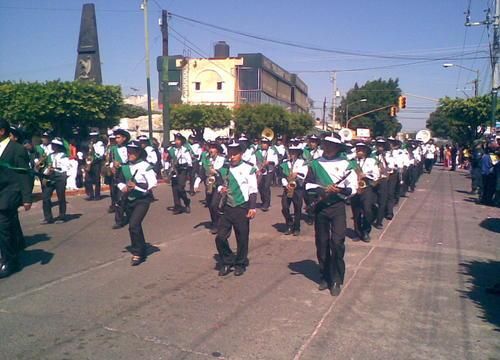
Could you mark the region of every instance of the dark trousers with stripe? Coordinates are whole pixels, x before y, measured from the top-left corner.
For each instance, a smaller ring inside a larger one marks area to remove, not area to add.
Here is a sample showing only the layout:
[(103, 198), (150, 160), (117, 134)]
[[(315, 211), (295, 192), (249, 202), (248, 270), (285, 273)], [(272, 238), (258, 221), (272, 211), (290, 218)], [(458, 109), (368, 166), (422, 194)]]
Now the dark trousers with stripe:
[(66, 178), (59, 178), (50, 182), (44, 187), (42, 195), (43, 203), (43, 209), (44, 219), (50, 221), (53, 219), (52, 210), (52, 203), (51, 198), (54, 191), (56, 191), (58, 202), (59, 212), (59, 216), (66, 216), (66, 199), (65, 195), (66, 185)]
[(266, 174), (261, 176), (258, 186), (258, 190), (261, 198), (262, 204), (262, 208), (269, 208), (271, 205), (271, 184), (274, 174), (273, 172), (269, 173), (269, 172)]
[(149, 209), (150, 205), (152, 201), (152, 195), (148, 194), (146, 197), (127, 202), (126, 207), (127, 216), (129, 220), (129, 231), (131, 242), (130, 252), (135, 256), (139, 256), (144, 257), (146, 254), (146, 244), (142, 226), (142, 223)]
[(17, 208), (0, 210), (0, 259), (2, 263), (7, 263), (16, 257), (25, 247), (25, 243), (23, 234), (19, 220)]
[(388, 182), (387, 188), (388, 186), (387, 192), (388, 190), (387, 203), (387, 210), (385, 215), (389, 216), (393, 216), (394, 212), (394, 207), (398, 201), (399, 199), (399, 193), (398, 189), (399, 183), (399, 175), (395, 172), (389, 175), (387, 182)]
[(218, 209), (221, 197), (221, 194), (218, 193), (215, 185), (214, 185), (211, 193), (206, 192), (206, 203), (209, 210), (211, 221), (211, 226), (213, 227), (217, 227), (220, 219), (219, 209)]
[[(248, 209), (247, 205), (244, 206), (232, 207), (226, 205), (224, 208), (224, 214), (221, 216), (218, 227), (218, 231), (215, 239), (216, 247), (219, 255), (220, 261), (223, 265), (232, 265), (244, 267), (248, 266), (249, 263), (248, 258), (249, 238), (250, 222), (247, 217)], [(236, 256), (233, 252), (228, 242), (232, 229), (234, 229), (237, 247)]]
[(374, 189), (376, 196), (376, 201), (378, 210), (377, 211), (375, 224), (382, 225), (385, 215), (389, 213), (387, 212), (388, 194), (388, 179), (381, 179), (378, 183)]
[(190, 201), (188, 197), (185, 189), (187, 180), (189, 174), (187, 168), (178, 168), (176, 176), (172, 178), (172, 189), (174, 202), (174, 206), (176, 209), (181, 208), (181, 198), (185, 206), (190, 206)]
[[(287, 191), (286, 188), (282, 196), (282, 203), (281, 201), (282, 209), (282, 213), (285, 219), (285, 221), (288, 227), (292, 227), (294, 231), (295, 230), (300, 231), (300, 223), (301, 219), (303, 202), (304, 190), (303, 188), (295, 188), (294, 193), (292, 198), (287, 197)], [(293, 205), (293, 217), (291, 214), (290, 209), (290, 205)]]
[(334, 283), (343, 284), (345, 273), (345, 264), (344, 260), (345, 248), (346, 218), (345, 202), (338, 202), (316, 213), (315, 218), (315, 241), (318, 261), (322, 278), (330, 285)]
[(101, 175), (102, 161), (95, 161), (91, 166), (90, 171), (86, 173), (85, 180), (85, 187), (86, 193), (89, 198), (95, 199), (99, 199), (101, 195)]
[(370, 185), (361, 192), (352, 197), (351, 202), (351, 206), (353, 214), (354, 221), (354, 225), (355, 229), (359, 234), (370, 233), (371, 229), (371, 224), (373, 219), (374, 193)]

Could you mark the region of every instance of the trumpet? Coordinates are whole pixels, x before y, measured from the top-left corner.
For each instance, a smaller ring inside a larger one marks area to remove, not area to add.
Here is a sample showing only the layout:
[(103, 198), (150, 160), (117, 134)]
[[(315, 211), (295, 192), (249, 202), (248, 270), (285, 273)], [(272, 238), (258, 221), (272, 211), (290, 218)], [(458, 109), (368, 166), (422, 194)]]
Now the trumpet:
[(207, 191), (208, 194), (211, 194), (213, 192), (214, 186), (216, 182), (216, 177), (212, 175), (213, 176), (209, 176), (206, 181)]
[(288, 181), (287, 192), (287, 197), (289, 198), (293, 198), (295, 190), (297, 186), (297, 183), (295, 179)]

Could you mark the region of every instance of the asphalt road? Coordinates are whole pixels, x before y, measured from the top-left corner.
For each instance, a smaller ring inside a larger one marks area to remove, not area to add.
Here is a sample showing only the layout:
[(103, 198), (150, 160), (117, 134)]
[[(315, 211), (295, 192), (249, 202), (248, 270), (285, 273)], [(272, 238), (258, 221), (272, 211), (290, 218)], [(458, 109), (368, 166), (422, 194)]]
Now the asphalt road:
[(432, 174), (423, 176), (416, 192), (401, 200), (395, 219), (381, 231), (374, 230), (370, 245), (347, 238), (347, 277), (343, 292), (336, 298), (317, 290), (318, 275), (312, 228), (304, 224), (301, 237), (288, 237), (277, 231), (282, 228), (278, 191), (274, 191), (273, 206), (269, 213), (259, 212), (251, 227), (250, 266), (243, 277), (218, 278), (215, 268), (214, 237), (203, 227), (209, 212), (195, 198), (192, 214), (174, 216), (165, 208), (171, 205), (170, 188), (163, 183), (155, 192), (159, 200), (153, 204), (145, 222), (146, 239), (152, 244), (148, 261), (137, 268), (129, 265), (130, 257), (125, 248), (129, 242), (127, 229), (111, 230), (112, 215), (105, 213), (110, 199), (89, 203), (78, 197), (69, 198), (68, 211), (74, 219), (62, 225), (38, 225), (41, 215), (41, 203), (36, 203), (31, 211), (22, 214), (22, 222), (29, 246), (22, 256), (24, 270), (0, 281), (0, 359), (330, 359), (500, 359), (500, 297), (485, 293), (486, 288), (500, 281), (500, 209), (476, 205), (467, 193), (469, 181), (463, 172), (451, 172), (436, 168)]

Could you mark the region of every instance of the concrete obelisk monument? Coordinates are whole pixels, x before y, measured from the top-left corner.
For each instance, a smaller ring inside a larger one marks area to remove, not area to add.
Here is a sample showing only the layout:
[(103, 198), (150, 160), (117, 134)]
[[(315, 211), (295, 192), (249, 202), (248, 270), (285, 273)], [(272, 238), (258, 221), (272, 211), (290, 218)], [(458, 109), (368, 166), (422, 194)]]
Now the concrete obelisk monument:
[(94, 4), (90, 3), (83, 5), (78, 45), (78, 52), (75, 75), (75, 80), (87, 81), (91, 81), (102, 85), (101, 65), (100, 61), (98, 40), (95, 10)]

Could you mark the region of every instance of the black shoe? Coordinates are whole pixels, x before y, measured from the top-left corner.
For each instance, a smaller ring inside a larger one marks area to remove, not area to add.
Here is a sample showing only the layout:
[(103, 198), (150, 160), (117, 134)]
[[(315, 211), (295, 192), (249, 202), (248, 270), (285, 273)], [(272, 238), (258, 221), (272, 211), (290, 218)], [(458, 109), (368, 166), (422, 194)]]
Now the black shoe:
[(231, 271), (231, 267), (228, 265), (221, 265), (218, 275), (222, 277), (228, 275)]
[(87, 201), (93, 201), (94, 199), (94, 197), (89, 196), (84, 199)]
[(246, 269), (245, 268), (245, 267), (240, 266), (236, 266), (235, 268), (234, 275), (237, 276), (242, 276), (244, 273)]
[(383, 229), (383, 224), (379, 223), (375, 223), (373, 226), (377, 229)]
[(107, 211), (109, 213), (114, 213), (115, 212), (115, 208), (112, 206), (110, 206)]
[(184, 211), (185, 211), (186, 214), (190, 214), (191, 213), (191, 209), (189, 205), (187, 206), (186, 206)]
[(270, 211), (269, 210), (269, 208), (268, 207), (264, 207), (260, 209), (264, 212)]
[(118, 224), (114, 224), (112, 227), (113, 230), (119, 229), (125, 226), (125, 225)]
[(321, 280), (319, 284), (318, 289), (319, 291), (323, 291), (329, 288), (329, 287), (328, 283), (324, 280)]
[(141, 264), (141, 263), (145, 261), (145, 257), (141, 256), (133, 256), (131, 260), (131, 266), (137, 266)]
[(391, 220), (393, 219), (393, 215), (386, 215), (385, 218), (390, 221)]
[(314, 221), (312, 217), (308, 216), (306, 219), (306, 224), (311, 225), (313, 225)]
[(8, 262), (1, 262), (0, 265), (0, 279), (3, 278), (5, 278), (11, 275), (13, 271), (12, 268)]
[(331, 296), (339, 296), (340, 294), (342, 289), (342, 285), (338, 283), (333, 283), (331, 287), (330, 288), (330, 292)]
[(217, 227), (213, 227), (210, 229), (210, 233), (214, 235), (215, 235), (219, 232), (218, 231)]
[(300, 234), (300, 230), (296, 229), (298, 230), (294, 230), (293, 232), (293, 236), (299, 236)]
[(174, 209), (173, 212), (174, 215), (182, 214), (183, 212), (183, 210), (178, 208), (176, 209)]
[(364, 242), (369, 243), (371, 240), (370, 236), (368, 235), (370, 234), (365, 234), (367, 233), (361, 235), (361, 240)]
[(40, 222), (41, 225), (45, 225), (54, 223), (54, 219), (45, 219)]
[(95, 196), (93, 200), (96, 201), (100, 201), (101, 199), (101, 197), (100, 196), (96, 196), (96, 198)]
[(66, 216), (59, 216), (59, 217), (55, 219), (55, 224), (61, 224), (66, 222), (67, 221)]
[(287, 229), (284, 233), (284, 235), (291, 235), (292, 233), (293, 232), (291, 227), (287, 227)]

